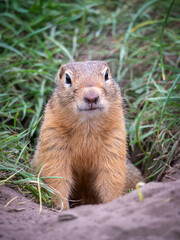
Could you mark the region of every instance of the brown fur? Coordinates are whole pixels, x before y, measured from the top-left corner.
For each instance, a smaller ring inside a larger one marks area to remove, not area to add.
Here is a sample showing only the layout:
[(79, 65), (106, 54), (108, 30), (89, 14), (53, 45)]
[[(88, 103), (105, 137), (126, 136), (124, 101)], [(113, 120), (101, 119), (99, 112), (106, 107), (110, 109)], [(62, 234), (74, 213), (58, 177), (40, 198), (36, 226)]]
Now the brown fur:
[[(42, 175), (46, 177), (55, 176), (63, 177), (59, 179), (45, 179), (47, 184), (57, 191), (59, 197), (63, 200), (64, 208), (68, 209), (68, 199), (80, 200), (70, 205), (93, 203), (106, 203), (122, 195), (128, 187), (126, 183), (126, 179), (133, 179), (132, 181), (128, 180), (131, 186), (141, 179), (139, 172), (133, 176), (127, 177), (129, 171), (126, 162), (126, 134), (124, 118), (122, 107), (122, 100), (118, 84), (111, 77), (109, 68), (106, 63), (98, 61), (93, 61), (89, 62), (79, 62), (66, 64), (61, 67), (58, 76), (58, 81), (55, 90), (46, 107), (37, 147), (33, 161), (33, 165), (36, 169), (42, 164), (43, 168)], [(81, 111), (80, 109), (88, 106), (83, 97), (89, 93), (89, 88), (94, 93), (99, 94), (99, 101), (97, 105), (103, 108), (99, 110), (91, 111)], [(71, 76), (72, 86), (66, 84), (66, 74)], [(108, 71), (109, 80), (105, 81), (105, 70)], [(55, 204), (60, 207), (60, 202), (55, 198)], [(136, 180), (136, 175), (140, 176)]]

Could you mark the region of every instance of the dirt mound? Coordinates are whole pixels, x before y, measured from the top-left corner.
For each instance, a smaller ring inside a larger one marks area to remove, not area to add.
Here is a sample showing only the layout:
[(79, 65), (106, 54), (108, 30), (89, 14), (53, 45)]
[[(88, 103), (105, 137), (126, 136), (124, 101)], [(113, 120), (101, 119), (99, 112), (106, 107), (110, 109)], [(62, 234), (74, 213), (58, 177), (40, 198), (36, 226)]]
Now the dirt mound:
[[(5, 186), (0, 187), (0, 239), (24, 240), (59, 239), (69, 240), (82, 239), (95, 239), (101, 240), (130, 239), (137, 240), (146, 239), (150, 240), (155, 239), (180, 239), (180, 179), (174, 182), (162, 183), (148, 183), (142, 189), (144, 199), (141, 203), (138, 198), (137, 191), (128, 194), (107, 204), (97, 205), (90, 205), (82, 206), (66, 211), (59, 213), (53, 212), (44, 207), (42, 213), (39, 215), (39, 205), (33, 202), (16, 191)], [(5, 204), (10, 200), (16, 196), (18, 197), (5, 208)]]

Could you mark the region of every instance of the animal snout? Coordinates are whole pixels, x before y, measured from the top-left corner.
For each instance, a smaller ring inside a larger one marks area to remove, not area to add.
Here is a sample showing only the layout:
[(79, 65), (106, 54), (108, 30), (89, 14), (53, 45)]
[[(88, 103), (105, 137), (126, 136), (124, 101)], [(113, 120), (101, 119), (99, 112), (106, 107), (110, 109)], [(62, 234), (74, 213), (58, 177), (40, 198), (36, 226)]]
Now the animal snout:
[(91, 89), (87, 91), (86, 91), (83, 96), (84, 101), (89, 104), (97, 104), (99, 100), (99, 93), (95, 90)]

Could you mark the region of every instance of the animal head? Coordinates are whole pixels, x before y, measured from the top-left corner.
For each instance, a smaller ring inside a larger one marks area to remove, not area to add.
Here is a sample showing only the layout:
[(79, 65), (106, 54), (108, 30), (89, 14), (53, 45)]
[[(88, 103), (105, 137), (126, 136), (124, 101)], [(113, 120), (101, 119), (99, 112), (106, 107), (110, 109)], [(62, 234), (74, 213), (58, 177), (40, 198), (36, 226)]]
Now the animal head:
[(58, 73), (58, 79), (56, 91), (59, 97), (59, 103), (65, 108), (75, 114), (81, 115), (85, 119), (99, 116), (102, 113), (106, 113), (116, 102), (120, 97), (119, 87), (112, 77), (108, 66), (105, 62), (101, 61), (89, 61), (85, 62), (75, 62), (62, 65)]

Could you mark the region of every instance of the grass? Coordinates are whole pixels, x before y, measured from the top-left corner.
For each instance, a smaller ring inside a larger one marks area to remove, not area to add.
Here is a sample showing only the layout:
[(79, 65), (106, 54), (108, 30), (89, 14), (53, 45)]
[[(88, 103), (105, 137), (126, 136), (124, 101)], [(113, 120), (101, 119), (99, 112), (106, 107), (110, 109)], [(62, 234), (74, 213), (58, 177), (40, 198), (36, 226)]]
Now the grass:
[(142, 0), (122, 1), (103, 1), (99, 0), (91, 1), (66, 1), (18, 0), (10, 1), (6, 0), (0, 3), (0, 69), (0, 156), (1, 184), (10, 183), (17, 185), (23, 193), (32, 193), (38, 200), (40, 194), (44, 203), (51, 205), (52, 201), (51, 195), (53, 191), (43, 183), (43, 179), (32, 173), (30, 161), (33, 155), (41, 117), (44, 106), (54, 87), (57, 70), (61, 64), (71, 61), (92, 59), (105, 60), (110, 65), (113, 76), (119, 82), (126, 104), (126, 114), (129, 143), (132, 149), (139, 149), (138, 163), (148, 180), (161, 180), (165, 170), (179, 158), (178, 146), (179, 136), (179, 88), (180, 73), (179, 66), (179, 25), (180, 19), (178, 15), (180, 8), (178, 1), (172, 0), (162, 1), (154, 0), (148, 1)]

